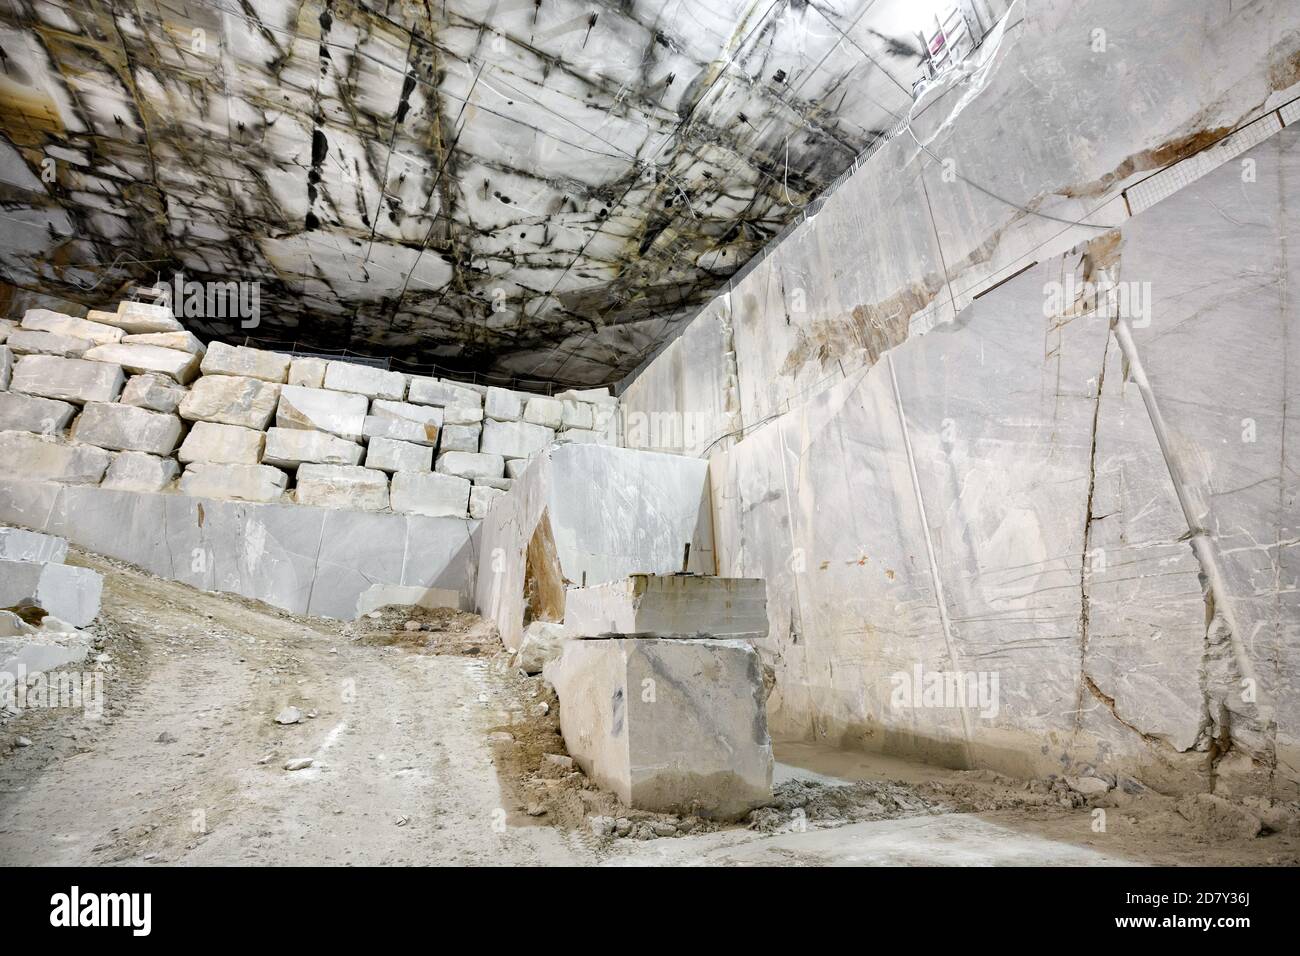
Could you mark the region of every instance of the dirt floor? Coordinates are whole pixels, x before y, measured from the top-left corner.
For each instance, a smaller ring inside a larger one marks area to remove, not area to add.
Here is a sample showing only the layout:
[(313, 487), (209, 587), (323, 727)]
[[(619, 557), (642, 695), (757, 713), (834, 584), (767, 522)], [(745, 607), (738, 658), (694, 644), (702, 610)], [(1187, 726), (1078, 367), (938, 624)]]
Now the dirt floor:
[(1249, 806), (1120, 789), (1086, 798), (1057, 781), (1014, 781), (986, 772), (957, 772), (797, 743), (779, 744), (774, 803), (736, 825), (632, 811), (592, 786), (564, 753), (555, 698), (544, 683), (513, 669), (490, 624), (462, 612), (388, 608), (353, 623), (294, 617), (254, 602), (166, 582), (96, 556), (78, 553), (68, 559), (105, 574), (102, 616), (90, 629), (102, 642), (85, 666), (103, 674), (103, 716), (63, 706), (0, 714), (0, 864), (307, 864), (655, 864), (784, 865), (887, 864), (1297, 864), (1300, 854), (1294, 806)]

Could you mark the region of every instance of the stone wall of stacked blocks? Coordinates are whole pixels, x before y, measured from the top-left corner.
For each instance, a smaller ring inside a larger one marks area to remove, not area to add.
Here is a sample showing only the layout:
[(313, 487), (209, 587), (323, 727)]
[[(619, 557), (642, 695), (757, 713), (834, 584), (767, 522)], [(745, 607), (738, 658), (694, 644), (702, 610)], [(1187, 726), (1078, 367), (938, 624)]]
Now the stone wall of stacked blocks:
[(570, 391), (551, 397), (386, 370), (347, 361), (307, 358), (220, 343), (205, 346), (162, 305), (123, 301), (114, 312), (90, 311), (84, 319), (44, 309), (29, 309), (19, 322), (0, 319), (0, 476), (259, 502), (286, 500), (314, 506), (480, 519), (521, 472), (529, 458), (555, 442), (618, 443), (617, 400), (605, 389)]

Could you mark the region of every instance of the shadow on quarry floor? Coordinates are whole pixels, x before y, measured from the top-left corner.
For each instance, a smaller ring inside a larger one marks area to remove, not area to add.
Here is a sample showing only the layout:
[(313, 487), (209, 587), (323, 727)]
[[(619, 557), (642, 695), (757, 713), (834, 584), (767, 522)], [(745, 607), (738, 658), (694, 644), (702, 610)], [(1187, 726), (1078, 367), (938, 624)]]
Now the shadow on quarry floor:
[[(1107, 809), (1107, 832), (1092, 832), (1094, 806), (1063, 807), (1038, 785), (796, 744), (777, 744), (776, 799), (737, 826), (628, 810), (590, 784), (564, 757), (555, 698), (542, 681), (513, 670), (490, 625), (463, 612), (386, 609), (353, 624), (290, 615), (250, 600), (195, 590), (90, 554), (73, 553), (68, 562), (93, 567), (106, 576), (102, 613), (91, 629), (103, 643), (87, 666), (104, 679), (103, 718), (69, 707), (31, 707), (19, 715), (0, 715), (0, 862), (17, 865), (237, 864), (722, 865), (1211, 863), (1295, 864), (1298, 842), (1293, 832), (1246, 838), (1224, 830), (1224, 820), (1186, 820), (1165, 798), (1151, 797)], [(312, 762), (306, 769), (287, 770), (294, 760)], [(276, 722), (292, 706), (297, 720)]]

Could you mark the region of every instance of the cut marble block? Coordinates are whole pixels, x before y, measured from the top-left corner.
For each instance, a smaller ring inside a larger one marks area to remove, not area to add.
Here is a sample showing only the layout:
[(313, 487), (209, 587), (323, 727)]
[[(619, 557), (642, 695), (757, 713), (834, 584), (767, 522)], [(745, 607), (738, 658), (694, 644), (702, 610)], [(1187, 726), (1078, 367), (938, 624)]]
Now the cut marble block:
[(471, 452), (447, 451), (439, 456), (436, 471), (469, 479), (502, 477), (504, 469), (504, 461), (501, 456)]
[(259, 464), (266, 436), (263, 432), (239, 426), (200, 421), (195, 423), (179, 448), (177, 458), (181, 463), (204, 462), (235, 464)]
[(513, 483), (508, 493), (495, 501), (481, 528), (480, 572), (476, 591), (476, 610), (496, 623), (506, 646), (514, 650), (522, 637), (526, 602), (532, 602), (530, 618), (560, 620), (564, 617), (565, 587), (620, 581), (635, 573), (672, 573), (681, 571), (686, 544), (690, 545), (689, 571), (704, 574), (715, 573), (707, 460), (597, 445), (573, 444), (553, 447), (537, 456)]
[[(14, 356), (11, 350), (5, 345), (0, 345), (0, 390), (8, 389), (11, 381), (14, 363)], [(0, 332), (4, 332), (4, 327), (0, 326)]]
[(80, 404), (93, 401), (110, 402), (117, 398), (125, 380), (121, 366), (81, 359), (66, 359), (53, 356), (30, 355), (17, 360), (9, 386), (11, 390), (47, 398), (57, 399)]
[(521, 397), (516, 393), (510, 390), (493, 386), (486, 390), (484, 403), (486, 417), (500, 421), (514, 421), (522, 418), (523, 406)]
[(16, 354), (42, 354), (58, 356), (66, 358), (77, 358), (83, 356), (94, 344), (88, 340), (69, 335), (25, 329), (17, 329), (9, 335), (7, 345), (10, 350)]
[(16, 431), (0, 431), (0, 477), (74, 484), (98, 484), (111, 460), (111, 453), (95, 446), (67, 444), (55, 438)]
[(561, 729), (568, 752), (594, 782), (617, 795), (628, 807), (733, 820), (770, 800), (773, 760), (767, 725), (763, 671), (757, 651), (743, 641), (708, 640), (613, 639), (564, 641), (561, 656), (544, 666), (544, 675), (559, 696)]
[(563, 405), (562, 428), (566, 430), (571, 429), (579, 429), (592, 430), (594, 420), (592, 407), (589, 403), (570, 400), (564, 400)]
[(10, 612), (0, 610), (0, 683), (6, 679), (29, 678), (33, 675), (83, 662), (91, 650), (91, 635), (77, 629), (69, 622), (60, 621), (52, 615), (46, 618), (40, 628), (27, 626), (20, 618)]
[(765, 580), (754, 578), (733, 578), (692, 575), (661, 575), (633, 574), (624, 580), (566, 590), (564, 623), (576, 636), (598, 637), (612, 634), (663, 637), (706, 637), (761, 641), (768, 633)]
[(538, 396), (528, 398), (524, 413), (524, 421), (554, 430), (558, 430), (562, 424), (564, 407), (562, 402), (548, 397)]
[(181, 493), (194, 496), (257, 502), (269, 502), (279, 500), (287, 485), (287, 475), (280, 469), (266, 465), (195, 463), (186, 467), (178, 486)]
[(141, 452), (127, 451), (117, 455), (110, 465), (101, 486), (112, 489), (151, 492), (158, 492), (167, 488), (180, 472), (180, 467), (174, 459), (160, 457)]
[(610, 393), (609, 386), (592, 389), (571, 389), (558, 393), (554, 397), (562, 401), (575, 401), (580, 402), (613, 405), (617, 405), (618, 399)]
[(77, 411), (77, 407), (67, 402), (40, 398), (10, 391), (0, 392), (0, 431), (25, 431), (49, 435), (61, 434)]
[(117, 343), (92, 347), (83, 355), (86, 360), (108, 363), (118, 366), (133, 374), (139, 374), (151, 372), (167, 375), (182, 385), (187, 384), (199, 374), (199, 357), (189, 352), (149, 345), (135, 345)]
[(288, 384), (297, 386), (319, 388), (323, 387), (325, 373), (328, 363), (326, 359), (309, 358), (296, 358), (291, 361), (288, 374)]
[(440, 407), (421, 405), (411, 403), (377, 399), (372, 401), (370, 410), (372, 415), (398, 418), (435, 426), (442, 426), (445, 411)]
[(481, 425), (447, 425), (442, 428), (440, 449), (443, 453), (452, 452), (477, 453), (480, 447)]
[(460, 426), (471, 425), (476, 425), (483, 420), (483, 410), (481, 406), (457, 405), (449, 405), (444, 408), (443, 425), (456, 425)]
[(384, 472), (364, 467), (340, 465), (304, 464), (299, 467), (297, 474), (295, 498), (298, 504), (330, 508), (376, 511), (386, 509), (389, 505), (388, 477)]
[(297, 428), (329, 432), (352, 441), (359, 441), (370, 402), (364, 395), (286, 385), (281, 388), (279, 404), (276, 413), (276, 425), (283, 428)]
[(459, 591), (439, 588), (386, 584), (376, 584), (361, 593), (357, 599), (356, 613), (357, 617), (386, 606), (419, 607), (429, 609), (446, 608), (459, 609), (461, 602)]
[(386, 415), (372, 414), (365, 417), (363, 424), (363, 434), (366, 439), (385, 438), (431, 446), (436, 445), (439, 431), (438, 425)]
[[(23, 526), (59, 537), (93, 552), (133, 564), (153, 574), (204, 590), (241, 594), (293, 613), (354, 619), (359, 596), (376, 584), (457, 590), (464, 610), (471, 607), (477, 552), (470, 536), (477, 524), (466, 519), (303, 507), (288, 500), (264, 503), (180, 494), (160, 494), (0, 478), (0, 523)], [(260, 466), (192, 465), (191, 469), (254, 469)]]
[(368, 397), (386, 400), (401, 400), (405, 397), (407, 388), (407, 377), (399, 372), (385, 370), (362, 364), (330, 360), (327, 364), (324, 379), (324, 388), (364, 395)]
[(595, 444), (606, 443), (603, 434), (594, 430), (573, 428), (558, 433), (555, 440), (559, 444), (572, 444), (576, 443)]
[(122, 344), (130, 344), (149, 345), (188, 352), (200, 356), (205, 354), (206, 348), (196, 336), (187, 331), (132, 334), (124, 335), (121, 339)]
[(282, 386), (249, 377), (226, 375), (207, 375), (197, 380), (178, 405), (178, 412), (181, 418), (192, 421), (201, 420), (265, 430), (276, 410)]
[(370, 440), (367, 449), (365, 461), (366, 467), (388, 472), (405, 471), (429, 471), (432, 466), (433, 447), (387, 438), (378, 437)]
[(505, 466), (505, 478), (514, 479), (519, 477), (523, 474), (531, 459), (525, 458), (506, 459)]
[(469, 502), (469, 516), (474, 519), (481, 519), (487, 516), (494, 502), (506, 493), (501, 490), (477, 483), (472, 486)]
[(187, 393), (187, 389), (168, 377), (152, 373), (133, 376), (127, 380), (119, 400), (123, 404), (132, 405), (160, 412), (176, 412), (181, 401)]
[(150, 304), (139, 302), (120, 302), (116, 313), (100, 312), (90, 312), (86, 318), (118, 327), (129, 333), (142, 333), (182, 331), (183, 327), (168, 306)]
[(232, 346), (219, 342), (211, 342), (202, 360), (201, 370), (204, 375), (227, 375), (247, 377), (282, 385), (287, 378), (291, 357), (283, 354), (242, 346)]
[(325, 432), (303, 429), (273, 427), (267, 431), (262, 459), (263, 463), (293, 470), (304, 463), (347, 465), (356, 465), (360, 463), (363, 452), (362, 446), (356, 443)]
[(12, 607), (27, 599), (31, 599), (51, 615), (76, 627), (82, 627), (90, 623), (98, 613), (103, 580), (94, 570), (57, 563), (43, 563), (26, 561), (0, 560), (0, 607)]
[(434, 472), (399, 472), (393, 474), (391, 492), (392, 510), (401, 513), (430, 516), (467, 517), (471, 484), (467, 479)]
[(490, 419), (484, 420), (480, 451), (501, 455), (507, 458), (529, 457), (543, 450), (551, 443), (555, 436), (553, 429), (536, 424), (518, 421), (506, 422)]
[(0, 560), (19, 561), (28, 561), (42, 563), (63, 563), (67, 553), (67, 543), (65, 539), (20, 528), (0, 527)]
[(72, 426), (71, 438), (75, 441), (117, 451), (137, 451), (168, 456), (176, 447), (182, 433), (182, 422), (176, 415), (151, 411), (143, 408), (115, 403), (87, 403)]
[(21, 328), (31, 330), (42, 331), (75, 337), (87, 340), (93, 345), (108, 344), (122, 340), (123, 331), (119, 328), (102, 323), (90, 321), (45, 309), (27, 309), (21, 322)]
[(509, 491), (513, 483), (512, 479), (502, 477), (498, 478), (492, 477), (476, 477), (471, 479), (476, 486), (480, 485), (502, 491)]
[(483, 405), (483, 397), (479, 392), (461, 384), (428, 377), (412, 377), (407, 397), (411, 402), (442, 407), (461, 405), (474, 407)]

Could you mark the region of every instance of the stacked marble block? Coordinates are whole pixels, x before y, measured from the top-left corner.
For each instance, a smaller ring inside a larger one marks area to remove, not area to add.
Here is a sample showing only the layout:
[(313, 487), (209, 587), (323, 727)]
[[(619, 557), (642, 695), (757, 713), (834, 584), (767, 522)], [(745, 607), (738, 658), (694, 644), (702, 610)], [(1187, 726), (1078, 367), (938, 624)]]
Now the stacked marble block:
[(636, 574), (615, 582), (567, 590), (563, 625), (532, 624), (526, 631), (519, 655), (525, 658), (534, 639), (546, 642), (544, 673), (559, 697), (561, 729), (568, 752), (597, 784), (613, 792), (629, 807), (730, 819), (771, 801), (773, 758), (766, 720), (766, 693), (762, 665), (752, 642), (765, 638), (768, 628), (764, 580), (701, 576)]
[(8, 459), (0, 471), (12, 477), (87, 483), (138, 491), (176, 490), (197, 496), (265, 502), (291, 495), (297, 503), (332, 508), (482, 518), (532, 457), (553, 442), (608, 442), (615, 432), (617, 401), (604, 389), (546, 397), (383, 370), (358, 363), (306, 358), (213, 342), (207, 349), (163, 307), (129, 301), (114, 313), (92, 312), (86, 320), (38, 309), (0, 329), (0, 448)]
[[(102, 576), (90, 569), (66, 565), (67, 541), (19, 528), (0, 527), (0, 702), (16, 683), (33, 674), (83, 661), (90, 648), (90, 636), (79, 630), (93, 621), (98, 614), (102, 589)], [(36, 605), (46, 612), (39, 622), (15, 612)]]

